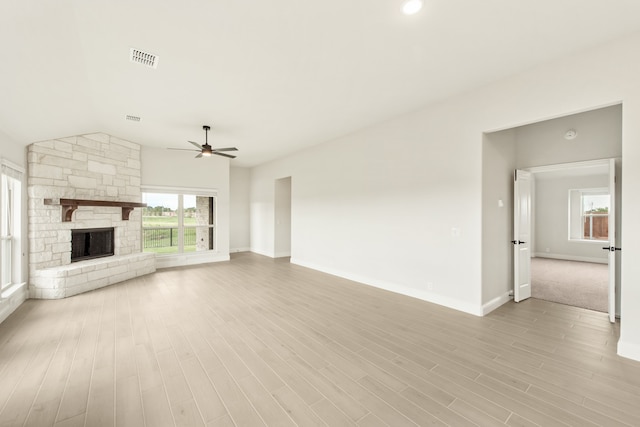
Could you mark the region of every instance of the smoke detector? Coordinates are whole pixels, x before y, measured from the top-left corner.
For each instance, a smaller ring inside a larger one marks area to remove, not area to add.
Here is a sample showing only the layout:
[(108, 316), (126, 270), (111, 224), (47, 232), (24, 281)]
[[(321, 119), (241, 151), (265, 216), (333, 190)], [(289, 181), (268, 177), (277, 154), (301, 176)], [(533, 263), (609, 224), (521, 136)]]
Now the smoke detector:
[(158, 56), (135, 48), (130, 48), (130, 61), (136, 63), (144, 65), (150, 68), (156, 69), (158, 62)]
[(577, 131), (574, 129), (570, 129), (565, 133), (564, 138), (568, 140), (572, 140), (576, 138), (577, 136)]

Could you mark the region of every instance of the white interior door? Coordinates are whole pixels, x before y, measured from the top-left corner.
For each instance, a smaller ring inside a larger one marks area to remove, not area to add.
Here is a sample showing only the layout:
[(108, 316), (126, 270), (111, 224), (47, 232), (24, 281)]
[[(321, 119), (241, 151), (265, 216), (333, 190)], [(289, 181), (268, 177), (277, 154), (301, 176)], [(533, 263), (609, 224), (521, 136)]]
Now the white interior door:
[(616, 200), (615, 196), (616, 190), (615, 163), (615, 159), (609, 159), (609, 186), (610, 202), (608, 224), (609, 248), (608, 266), (609, 274), (609, 281), (608, 304), (609, 318), (611, 323), (615, 323), (616, 294), (615, 293), (616, 261), (616, 250), (620, 250), (616, 246), (616, 222), (615, 224), (616, 214), (615, 206)]
[(512, 241), (514, 250), (514, 301), (519, 302), (531, 297), (531, 253), (530, 249), (531, 237), (531, 208), (532, 190), (531, 173), (523, 170), (516, 170), (514, 174), (514, 240)]

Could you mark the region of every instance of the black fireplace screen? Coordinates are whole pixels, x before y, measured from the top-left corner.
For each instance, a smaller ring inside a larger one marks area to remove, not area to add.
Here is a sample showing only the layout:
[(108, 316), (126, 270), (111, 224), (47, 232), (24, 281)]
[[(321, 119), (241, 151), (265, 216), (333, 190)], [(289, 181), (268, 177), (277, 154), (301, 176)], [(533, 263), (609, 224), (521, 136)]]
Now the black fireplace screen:
[(71, 262), (80, 261), (95, 258), (110, 256), (114, 255), (114, 228), (100, 228), (96, 229), (84, 229), (72, 230), (72, 239)]

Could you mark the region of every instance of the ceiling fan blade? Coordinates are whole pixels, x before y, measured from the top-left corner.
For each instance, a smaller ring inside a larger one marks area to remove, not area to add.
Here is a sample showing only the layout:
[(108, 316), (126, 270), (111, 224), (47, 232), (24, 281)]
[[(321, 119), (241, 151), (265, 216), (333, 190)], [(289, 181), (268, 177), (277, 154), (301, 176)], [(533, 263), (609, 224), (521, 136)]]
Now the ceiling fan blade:
[(213, 154), (226, 157), (231, 158), (236, 158), (236, 156), (226, 154), (215, 151), (213, 151), (212, 154)]
[(187, 141), (197, 147), (198, 149), (202, 149), (202, 145), (201, 145), (197, 143), (192, 141)]
[(196, 156), (194, 157), (196, 158), (202, 158), (203, 157), (202, 153), (200, 153)]
[(200, 150), (187, 149), (173, 148), (168, 148), (169, 150), (184, 151), (193, 151), (191, 152), (198, 151), (202, 151)]
[(235, 147), (228, 147), (224, 148), (214, 148), (211, 150), (215, 152), (222, 151), (237, 151), (239, 150)]

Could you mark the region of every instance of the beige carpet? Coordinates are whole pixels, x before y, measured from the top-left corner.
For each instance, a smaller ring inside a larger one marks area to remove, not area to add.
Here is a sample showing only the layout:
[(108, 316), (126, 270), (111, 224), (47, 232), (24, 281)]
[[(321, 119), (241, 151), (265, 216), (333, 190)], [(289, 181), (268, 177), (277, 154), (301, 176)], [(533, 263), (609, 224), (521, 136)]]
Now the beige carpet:
[(589, 309), (608, 313), (608, 266), (604, 264), (549, 259), (536, 257), (531, 259), (531, 273), (532, 297), (540, 299)]

